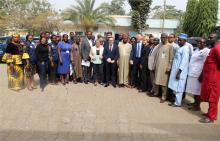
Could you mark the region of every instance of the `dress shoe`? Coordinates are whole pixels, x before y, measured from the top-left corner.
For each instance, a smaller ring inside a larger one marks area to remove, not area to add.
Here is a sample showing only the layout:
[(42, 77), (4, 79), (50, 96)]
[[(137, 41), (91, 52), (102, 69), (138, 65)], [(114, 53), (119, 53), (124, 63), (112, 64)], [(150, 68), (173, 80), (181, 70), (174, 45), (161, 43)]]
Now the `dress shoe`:
[(109, 85), (110, 84), (105, 84), (104, 87), (108, 87)]
[(168, 106), (170, 106), (174, 105), (174, 103), (169, 103)]
[(88, 81), (84, 81), (85, 84), (88, 84)]
[(202, 123), (213, 123), (215, 121), (208, 118), (202, 118), (204, 119), (200, 119), (199, 122)]
[(192, 107), (188, 108), (190, 111), (200, 111), (201, 110), (200, 107)]
[(116, 88), (116, 84), (112, 84), (113, 87)]
[(158, 97), (158, 95), (150, 94), (152, 95), (148, 95), (151, 97)]
[(172, 107), (181, 107), (181, 105), (174, 105), (176, 104), (172, 105)]
[(179, 105), (177, 105), (173, 103), (169, 103), (168, 106), (175, 107), (182, 107)]
[(187, 106), (194, 106), (196, 104), (194, 103), (188, 103)]

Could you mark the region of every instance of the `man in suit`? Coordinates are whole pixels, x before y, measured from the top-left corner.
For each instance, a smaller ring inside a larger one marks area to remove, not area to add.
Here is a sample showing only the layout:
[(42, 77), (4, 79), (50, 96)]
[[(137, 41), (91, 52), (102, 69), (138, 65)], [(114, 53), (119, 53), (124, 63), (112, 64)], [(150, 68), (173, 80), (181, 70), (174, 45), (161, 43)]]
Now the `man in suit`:
[(93, 45), (92, 37), (92, 33), (93, 32), (89, 31), (85, 33), (87, 34), (86, 38), (83, 41), (81, 45), (82, 59), (82, 60), (84, 63), (83, 65), (82, 63), (83, 71), (83, 80), (85, 84), (88, 84), (89, 80), (90, 73), (89, 68), (91, 64), (90, 61), (90, 56), (89, 56), (91, 48)]
[(109, 82), (111, 82), (113, 87), (116, 87), (116, 75), (117, 77), (116, 71), (117, 61), (119, 57), (119, 52), (117, 44), (114, 44), (114, 38), (112, 37), (110, 37), (108, 41), (109, 41), (109, 42), (108, 46), (105, 46), (103, 55), (104, 57), (105, 62), (106, 60), (106, 82), (105, 87), (108, 87), (109, 86)]
[(139, 65), (140, 66), (141, 55), (142, 41), (142, 36), (141, 34), (137, 34), (136, 36), (137, 42), (133, 44), (132, 49), (130, 56), (130, 63), (132, 66), (132, 87), (136, 87), (136, 88), (140, 89), (140, 83), (139, 79), (140, 71)]

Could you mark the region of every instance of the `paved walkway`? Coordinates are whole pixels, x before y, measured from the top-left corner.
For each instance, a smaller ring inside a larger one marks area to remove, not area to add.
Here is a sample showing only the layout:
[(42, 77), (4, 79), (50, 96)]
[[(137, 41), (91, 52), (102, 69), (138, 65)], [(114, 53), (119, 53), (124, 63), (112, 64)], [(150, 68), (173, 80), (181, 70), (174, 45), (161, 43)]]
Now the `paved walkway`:
[[(163, 140), (176, 141), (189, 141), (193, 140), (198, 141), (220, 141), (220, 120), (210, 125), (201, 124), (197, 121), (201, 118), (201, 112), (190, 112), (185, 108), (174, 108), (167, 106), (167, 103), (161, 104), (159, 103), (159, 99), (149, 97), (143, 93), (138, 93), (135, 89), (119, 88), (115, 88), (111, 87), (107, 88), (100, 86), (95, 87), (91, 84), (88, 85), (80, 84), (75, 85), (71, 83), (65, 87), (61, 85), (57, 86), (48, 85), (42, 94), (39, 89), (32, 92), (27, 91), (26, 89), (19, 92), (19, 93), (8, 90), (7, 86), (6, 69), (5, 65), (0, 65), (0, 124), (0, 141), (144, 141), (148, 140), (159, 141)], [(202, 108), (203, 112), (207, 110), (207, 104), (203, 103)], [(188, 101), (192, 99), (187, 96)]]

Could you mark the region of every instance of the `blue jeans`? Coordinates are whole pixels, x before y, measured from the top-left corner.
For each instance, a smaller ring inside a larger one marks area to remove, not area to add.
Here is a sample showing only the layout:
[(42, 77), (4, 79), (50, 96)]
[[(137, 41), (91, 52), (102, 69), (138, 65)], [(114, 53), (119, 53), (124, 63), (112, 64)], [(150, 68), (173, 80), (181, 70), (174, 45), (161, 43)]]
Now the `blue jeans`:
[(47, 78), (46, 80), (47, 76), (48, 62), (47, 61), (43, 61), (43, 62), (38, 61), (37, 65), (38, 65), (39, 72), (40, 82), (40, 88), (43, 89), (44, 89), (47, 83)]

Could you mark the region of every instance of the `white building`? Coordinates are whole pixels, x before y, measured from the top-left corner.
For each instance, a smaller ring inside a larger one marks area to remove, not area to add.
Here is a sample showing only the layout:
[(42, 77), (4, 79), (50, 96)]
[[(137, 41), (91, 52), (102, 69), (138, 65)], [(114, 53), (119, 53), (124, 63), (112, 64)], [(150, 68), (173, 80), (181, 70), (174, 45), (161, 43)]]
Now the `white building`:
[[(131, 36), (133, 36), (136, 34), (133, 30), (131, 24), (131, 16), (121, 16), (115, 15), (117, 16), (112, 16), (115, 20), (115, 24), (116, 25), (112, 26), (99, 25), (98, 28), (93, 31), (95, 36), (99, 34), (102, 35), (106, 34), (104, 33), (110, 31), (114, 34), (121, 33), (127, 33)], [(163, 24), (163, 20), (161, 19), (149, 19), (145, 22), (148, 26), (148, 28), (143, 31), (143, 34), (152, 34), (156, 37), (159, 37), (162, 31)], [(166, 19), (164, 25), (164, 32), (168, 34), (170, 33), (174, 33), (177, 28), (178, 28), (179, 24), (179, 20), (173, 19)], [(81, 33), (82, 34), (84, 32), (83, 29), (77, 28), (75, 29), (71, 29), (71, 31), (74, 31), (77, 33)], [(70, 31), (64, 31), (65, 33), (69, 33)]]

